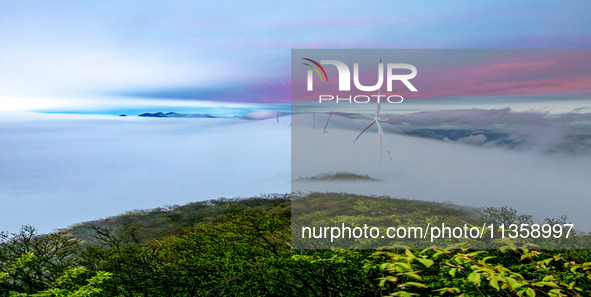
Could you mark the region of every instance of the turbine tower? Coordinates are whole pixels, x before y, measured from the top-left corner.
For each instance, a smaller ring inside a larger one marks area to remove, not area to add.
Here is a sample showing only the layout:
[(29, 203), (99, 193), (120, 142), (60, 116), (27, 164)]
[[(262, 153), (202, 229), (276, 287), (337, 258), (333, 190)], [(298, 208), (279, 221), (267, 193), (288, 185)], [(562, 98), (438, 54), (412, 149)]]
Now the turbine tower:
[(325, 125), (322, 133), (326, 133), (326, 130), (330, 120), (333, 113), (332, 109), (331, 111), (328, 118), (326, 123)]

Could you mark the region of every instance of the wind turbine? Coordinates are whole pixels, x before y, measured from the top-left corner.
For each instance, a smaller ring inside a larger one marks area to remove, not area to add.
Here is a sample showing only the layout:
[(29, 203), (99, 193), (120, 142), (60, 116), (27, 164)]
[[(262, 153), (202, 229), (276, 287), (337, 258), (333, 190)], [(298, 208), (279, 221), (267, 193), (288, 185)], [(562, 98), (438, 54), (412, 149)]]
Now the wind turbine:
[(373, 119), (365, 129), (357, 136), (353, 142), (354, 144), (358, 138), (375, 123), (378, 129), (378, 149), (379, 161), (381, 165), (382, 157), (382, 140), (383, 130), (381, 125), (380, 122), (384, 122), (388, 120), (387, 118), (379, 116), (380, 106), (380, 90), (378, 90), (378, 100), (376, 104), (376, 110), (375, 115)]
[(333, 111), (331, 111), (328, 118), (323, 130), (323, 133), (326, 133), (326, 130), (329, 123), (331, 117), (333, 113)]

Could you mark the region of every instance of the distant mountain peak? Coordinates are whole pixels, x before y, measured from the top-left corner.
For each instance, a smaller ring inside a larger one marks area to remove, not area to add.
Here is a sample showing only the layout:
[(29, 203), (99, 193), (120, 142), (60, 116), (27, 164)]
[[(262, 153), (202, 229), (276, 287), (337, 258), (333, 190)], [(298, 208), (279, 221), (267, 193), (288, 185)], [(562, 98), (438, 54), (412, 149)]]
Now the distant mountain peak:
[(138, 115), (141, 117), (148, 117), (169, 118), (215, 118), (217, 117), (207, 114), (190, 114), (171, 112), (164, 113), (162, 112), (157, 112), (155, 113), (145, 113)]

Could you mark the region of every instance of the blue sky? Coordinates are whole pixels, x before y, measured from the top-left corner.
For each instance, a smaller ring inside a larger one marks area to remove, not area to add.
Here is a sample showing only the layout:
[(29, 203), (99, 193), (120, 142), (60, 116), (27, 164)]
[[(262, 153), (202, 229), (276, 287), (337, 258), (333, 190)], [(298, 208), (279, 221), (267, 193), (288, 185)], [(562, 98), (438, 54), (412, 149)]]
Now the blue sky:
[(172, 110), (196, 111), (205, 106), (225, 107), (229, 103), (247, 111), (261, 108), (256, 103), (285, 103), (289, 102), (290, 48), (591, 48), (590, 18), (591, 1), (579, 1), (377, 1), (370, 4), (355, 2), (302, 1), (294, 2), (261, 1), (256, 4), (240, 1), (107, 1), (83, 2), (61, 1), (1, 1), (0, 9), (0, 111), (101, 112)]

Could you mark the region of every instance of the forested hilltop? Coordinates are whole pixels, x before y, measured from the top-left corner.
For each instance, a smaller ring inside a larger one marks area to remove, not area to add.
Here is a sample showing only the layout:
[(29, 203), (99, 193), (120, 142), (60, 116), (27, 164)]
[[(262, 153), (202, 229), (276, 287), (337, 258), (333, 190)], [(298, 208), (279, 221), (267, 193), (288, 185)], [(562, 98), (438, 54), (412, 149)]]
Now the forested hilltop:
[[(404, 248), (371, 250), (312, 249), (302, 250), (292, 249), (291, 230), (292, 200), (301, 199), (307, 207), (334, 211), (353, 205), (361, 214), (352, 222), (375, 221), (393, 213), (401, 215), (419, 209), (423, 215), (411, 217), (422, 221), (445, 213), (447, 218), (464, 222), (480, 222), (502, 214), (506, 220), (520, 222), (531, 220), (530, 216), (519, 214), (509, 208), (487, 208), (479, 211), (441, 203), (330, 193), (313, 193), (301, 197), (279, 194), (241, 199), (220, 199), (142, 211), (134, 211), (114, 217), (80, 224), (56, 233), (39, 235), (32, 226), (24, 226), (20, 232), (12, 234), (2, 233), (0, 248), (0, 296), (414, 296), (589, 296), (591, 291), (591, 251), (584, 249), (558, 250), (541, 250), (515, 247), (511, 242), (496, 250), (452, 249), (432, 247), (422, 250)], [(578, 243), (585, 246), (589, 239), (588, 234), (578, 234)]]

